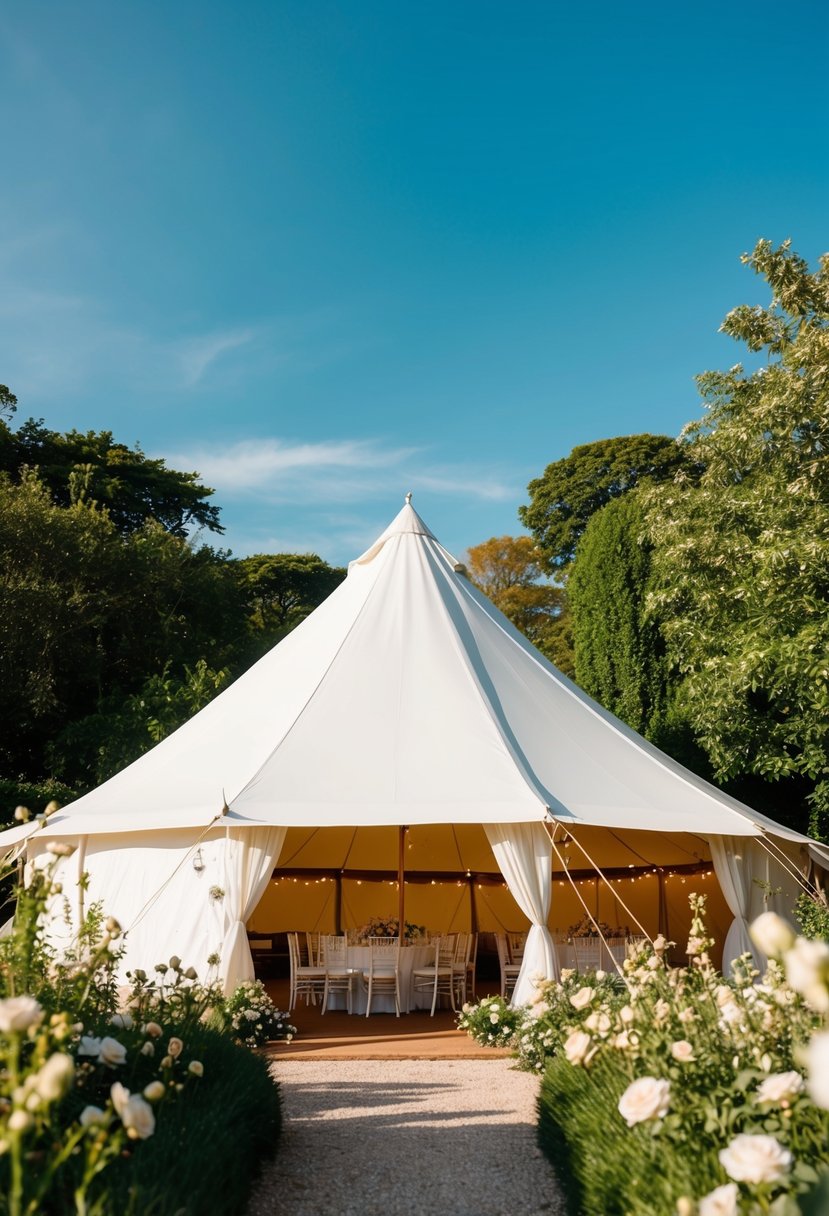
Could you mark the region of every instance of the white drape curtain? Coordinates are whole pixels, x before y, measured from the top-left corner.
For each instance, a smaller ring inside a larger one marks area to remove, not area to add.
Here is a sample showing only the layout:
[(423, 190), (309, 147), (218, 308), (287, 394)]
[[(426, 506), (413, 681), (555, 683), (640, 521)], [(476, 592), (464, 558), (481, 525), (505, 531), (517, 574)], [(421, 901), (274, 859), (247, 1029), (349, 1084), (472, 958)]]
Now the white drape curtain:
[(264, 827), (260, 828), (227, 828), (224, 846), (224, 895), (222, 901), (225, 931), (221, 953), (220, 976), (226, 994), (230, 994), (241, 981), (254, 979), (254, 968), (245, 927), (266, 889), (284, 842), (287, 831), (286, 827)]
[(528, 1002), (535, 993), (535, 980), (539, 975), (546, 979), (558, 978), (560, 971), (554, 943), (547, 926), (551, 897), (552, 867), (552, 847), (548, 834), (541, 823), (485, 825), (486, 833), (499, 867), (516, 902), (531, 923), (520, 971), (511, 1002), (514, 1007)]
[(734, 917), (723, 946), (722, 973), (729, 975), (732, 962), (746, 952), (750, 953), (760, 971), (765, 970), (766, 960), (753, 944), (748, 932), (748, 919), (750, 915), (755, 879), (764, 880), (768, 878), (768, 854), (749, 837), (713, 836), (709, 839), (714, 870), (727, 904)]

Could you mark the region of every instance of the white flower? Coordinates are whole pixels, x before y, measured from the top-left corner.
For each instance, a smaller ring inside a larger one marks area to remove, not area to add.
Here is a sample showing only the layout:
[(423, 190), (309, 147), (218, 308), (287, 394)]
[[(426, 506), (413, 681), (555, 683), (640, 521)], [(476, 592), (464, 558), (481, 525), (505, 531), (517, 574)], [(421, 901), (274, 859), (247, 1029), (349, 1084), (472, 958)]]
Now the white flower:
[(191, 1060), (188, 1066), (188, 1071), (194, 1075), (199, 1077), (203, 1076), (204, 1068), (203, 1063), (197, 1060)]
[(128, 1030), (132, 1029), (134, 1025), (134, 1021), (132, 1017), (128, 1012), (114, 1014), (110, 1019), (110, 1024), (120, 1029), (124, 1029)]
[(719, 1152), (719, 1159), (728, 1176), (738, 1182), (758, 1183), (767, 1182), (776, 1182), (785, 1175), (792, 1162), (792, 1154), (779, 1143), (773, 1136), (762, 1134), (738, 1134), (727, 1147)]
[(772, 911), (768, 911), (763, 913), (753, 921), (749, 928), (749, 934), (755, 946), (765, 955), (771, 957), (778, 957), (782, 955), (792, 947), (795, 941), (795, 933), (787, 921)]
[(744, 1019), (744, 1013), (734, 999), (725, 1003), (720, 1010), (721, 1025), (728, 1026), (737, 1024)]
[(686, 953), (692, 956), (700, 954), (704, 945), (704, 940), (697, 936), (691, 936), (688, 940), (686, 948)]
[(690, 1023), (696, 1020), (696, 1016), (695, 1012), (692, 1008), (688, 1007), (681, 1010), (678, 1015), (678, 1020), (684, 1024)]
[(620, 1050), (628, 1050), (635, 1046), (638, 1041), (635, 1035), (632, 1035), (628, 1030), (624, 1030), (615, 1036), (613, 1043), (616, 1048)]
[(75, 852), (75, 847), (64, 842), (54, 841), (49, 841), (46, 845), (46, 851), (55, 856), (69, 857)]
[(622, 1095), (618, 1104), (619, 1112), (630, 1127), (641, 1122), (662, 1118), (667, 1114), (670, 1102), (670, 1081), (649, 1077), (643, 1077), (631, 1083)]
[(798, 1094), (802, 1092), (805, 1086), (803, 1077), (796, 1071), (790, 1071), (785, 1073), (771, 1075), (765, 1078), (758, 1088), (756, 1095), (756, 1101), (760, 1103), (788, 1103)]
[(252, 1021), (256, 1021), (258, 1017), (257, 1011), (253, 1009), (248, 1009), (244, 1011), (244, 1015), (248, 1020)]
[(674, 1059), (679, 1062), (690, 1062), (695, 1059), (693, 1045), (686, 1040), (679, 1040), (671, 1044), (671, 1054)]
[(43, 1017), (43, 1011), (39, 1003), (31, 996), (24, 995), (16, 997), (11, 997), (0, 1001), (0, 1032), (7, 1034), (12, 1033), (20, 1033), (38, 1025)]
[(806, 1050), (806, 1065), (808, 1073), (808, 1088), (810, 1096), (817, 1106), (829, 1110), (829, 1032), (824, 1031), (813, 1035)]
[(829, 990), (826, 985), (826, 980), (829, 975), (829, 944), (823, 941), (812, 941), (798, 936), (793, 947), (785, 954), (784, 961), (787, 981), (794, 990), (802, 995), (812, 1007), (822, 1012), (829, 1012)]
[(87, 1105), (80, 1114), (79, 1119), (82, 1126), (85, 1127), (92, 1125), (105, 1125), (107, 1121), (107, 1116), (105, 1111), (98, 1107), (93, 1105)]
[(29, 1130), (34, 1124), (34, 1120), (31, 1114), (26, 1111), (18, 1109), (12, 1112), (8, 1120), (7, 1126), (10, 1131), (24, 1133)]
[(575, 1030), (568, 1036), (563, 1045), (565, 1056), (570, 1063), (576, 1066), (584, 1063), (592, 1045), (592, 1041), (589, 1035), (583, 1031)]
[(162, 1027), (156, 1022), (150, 1021), (143, 1026), (142, 1032), (152, 1038), (160, 1038), (163, 1033)]
[(126, 1048), (122, 1044), (112, 1037), (106, 1036), (101, 1039), (99, 1048), (98, 1059), (100, 1062), (108, 1067), (115, 1067), (125, 1063), (127, 1056)]
[(168, 1044), (168, 1055), (176, 1059), (182, 1052), (184, 1045), (182, 1039), (175, 1037), (171, 1037)]
[(588, 986), (583, 986), (569, 998), (570, 1004), (575, 1008), (579, 1010), (586, 1008), (593, 999), (595, 990)]
[(129, 1138), (145, 1140), (155, 1132), (155, 1115), (149, 1103), (142, 1097), (138, 1095), (131, 1095), (128, 1100), (121, 1114), (121, 1120)]
[(111, 1087), (110, 1094), (114, 1109), (120, 1118), (130, 1096), (130, 1091), (119, 1082), (115, 1082)]
[(593, 1011), (585, 1021), (584, 1025), (588, 1030), (603, 1036), (609, 1031), (612, 1023), (609, 1015), (603, 1011)]
[(656, 1003), (653, 1010), (653, 1015), (654, 1019), (658, 1024), (666, 1020), (671, 1011), (670, 1006), (664, 999), (659, 998)]
[(737, 1216), (738, 1212), (737, 1202), (738, 1198), (738, 1187), (734, 1182), (718, 1187), (700, 1200), (699, 1207), (699, 1216)]
[(78, 1056), (89, 1056), (97, 1059), (100, 1053), (101, 1045), (101, 1039), (93, 1036), (83, 1035), (80, 1040), (77, 1051)]
[(155, 1053), (155, 1045), (149, 1040), (145, 1041), (140, 1050), (140, 1054), (149, 1057), (153, 1057)]
[(67, 1092), (71, 1085), (75, 1074), (75, 1067), (73, 1059), (65, 1053), (54, 1053), (44, 1064), (34, 1078), (34, 1089), (45, 1102), (53, 1102), (59, 1100)]
[(489, 1016), (490, 1023), (494, 1025), (498, 1024), (500, 1019), (498, 1011), (493, 1011)]
[(661, 955), (667, 949), (668, 943), (663, 934), (659, 934), (652, 944), (655, 952)]
[(569, 968), (563, 968), (560, 973), (560, 978), (562, 982), (565, 982), (571, 978), (575, 973), (576, 975), (575, 969)]
[(635, 1021), (635, 1014), (633, 1008), (629, 1005), (624, 1005), (619, 1011), (619, 1016), (621, 1021), (624, 1026), (629, 1026)]
[(143, 1091), (144, 1098), (151, 1102), (155, 1102), (164, 1097), (165, 1091), (165, 1087), (163, 1083), (157, 1079), (147, 1084)]

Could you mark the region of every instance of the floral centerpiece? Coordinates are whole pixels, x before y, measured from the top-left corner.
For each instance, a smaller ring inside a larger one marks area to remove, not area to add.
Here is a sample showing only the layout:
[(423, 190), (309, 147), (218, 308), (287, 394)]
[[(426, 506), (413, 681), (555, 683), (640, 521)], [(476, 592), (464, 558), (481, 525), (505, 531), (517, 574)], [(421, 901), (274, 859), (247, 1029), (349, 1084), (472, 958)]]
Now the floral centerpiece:
[(629, 931), (619, 926), (612, 927), (605, 922), (600, 920), (593, 921), (589, 917), (585, 917), (577, 923), (569, 927), (567, 931), (567, 939), (578, 938), (598, 938), (600, 934), (606, 938), (615, 938), (629, 936)]
[[(396, 938), (400, 936), (400, 923), (397, 917), (379, 917), (375, 916), (357, 930), (356, 934), (358, 941), (364, 941), (372, 937), (381, 937)], [(419, 939), (426, 936), (425, 926), (419, 926), (409, 922), (404, 922), (402, 937), (410, 941)]]

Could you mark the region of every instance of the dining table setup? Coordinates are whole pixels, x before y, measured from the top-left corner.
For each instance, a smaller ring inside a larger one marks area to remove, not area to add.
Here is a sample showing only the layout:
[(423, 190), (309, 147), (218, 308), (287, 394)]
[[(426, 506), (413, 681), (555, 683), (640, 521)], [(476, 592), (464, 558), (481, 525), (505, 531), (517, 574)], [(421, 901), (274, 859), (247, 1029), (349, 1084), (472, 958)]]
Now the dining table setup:
[(332, 935), (314, 932), (288, 933), (291, 980), (290, 1009), (299, 998), (321, 1006), (321, 1013), (338, 1010), (365, 1016), (377, 1013), (406, 1014), (416, 1010), (431, 1010), (432, 1015), (444, 997), (452, 1008), (460, 1008), (474, 984), (476, 934), (456, 933), (430, 936), (422, 926), (405, 926), (403, 935), (394, 935), (396, 921), (374, 922), (346, 934)]

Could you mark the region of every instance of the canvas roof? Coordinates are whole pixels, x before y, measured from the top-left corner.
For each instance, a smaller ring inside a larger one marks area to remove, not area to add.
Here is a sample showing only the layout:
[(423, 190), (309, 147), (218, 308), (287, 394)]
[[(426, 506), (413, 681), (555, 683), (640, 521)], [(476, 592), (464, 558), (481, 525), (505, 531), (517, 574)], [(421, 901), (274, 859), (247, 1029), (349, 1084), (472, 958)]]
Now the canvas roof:
[[(553, 818), (564, 824), (696, 834), (755, 835), (765, 829), (791, 839), (806, 839), (769, 821), (674, 762), (597, 704), (546, 661), (473, 584), (408, 502), (385, 531), (350, 567), (346, 580), (296, 629), (197, 715), (126, 769), (50, 818), (46, 833), (79, 835), (201, 827), (228, 808), (224, 823), (286, 825), (290, 828), (527, 822)], [(3, 845), (30, 833), (28, 824), (0, 837)]]

